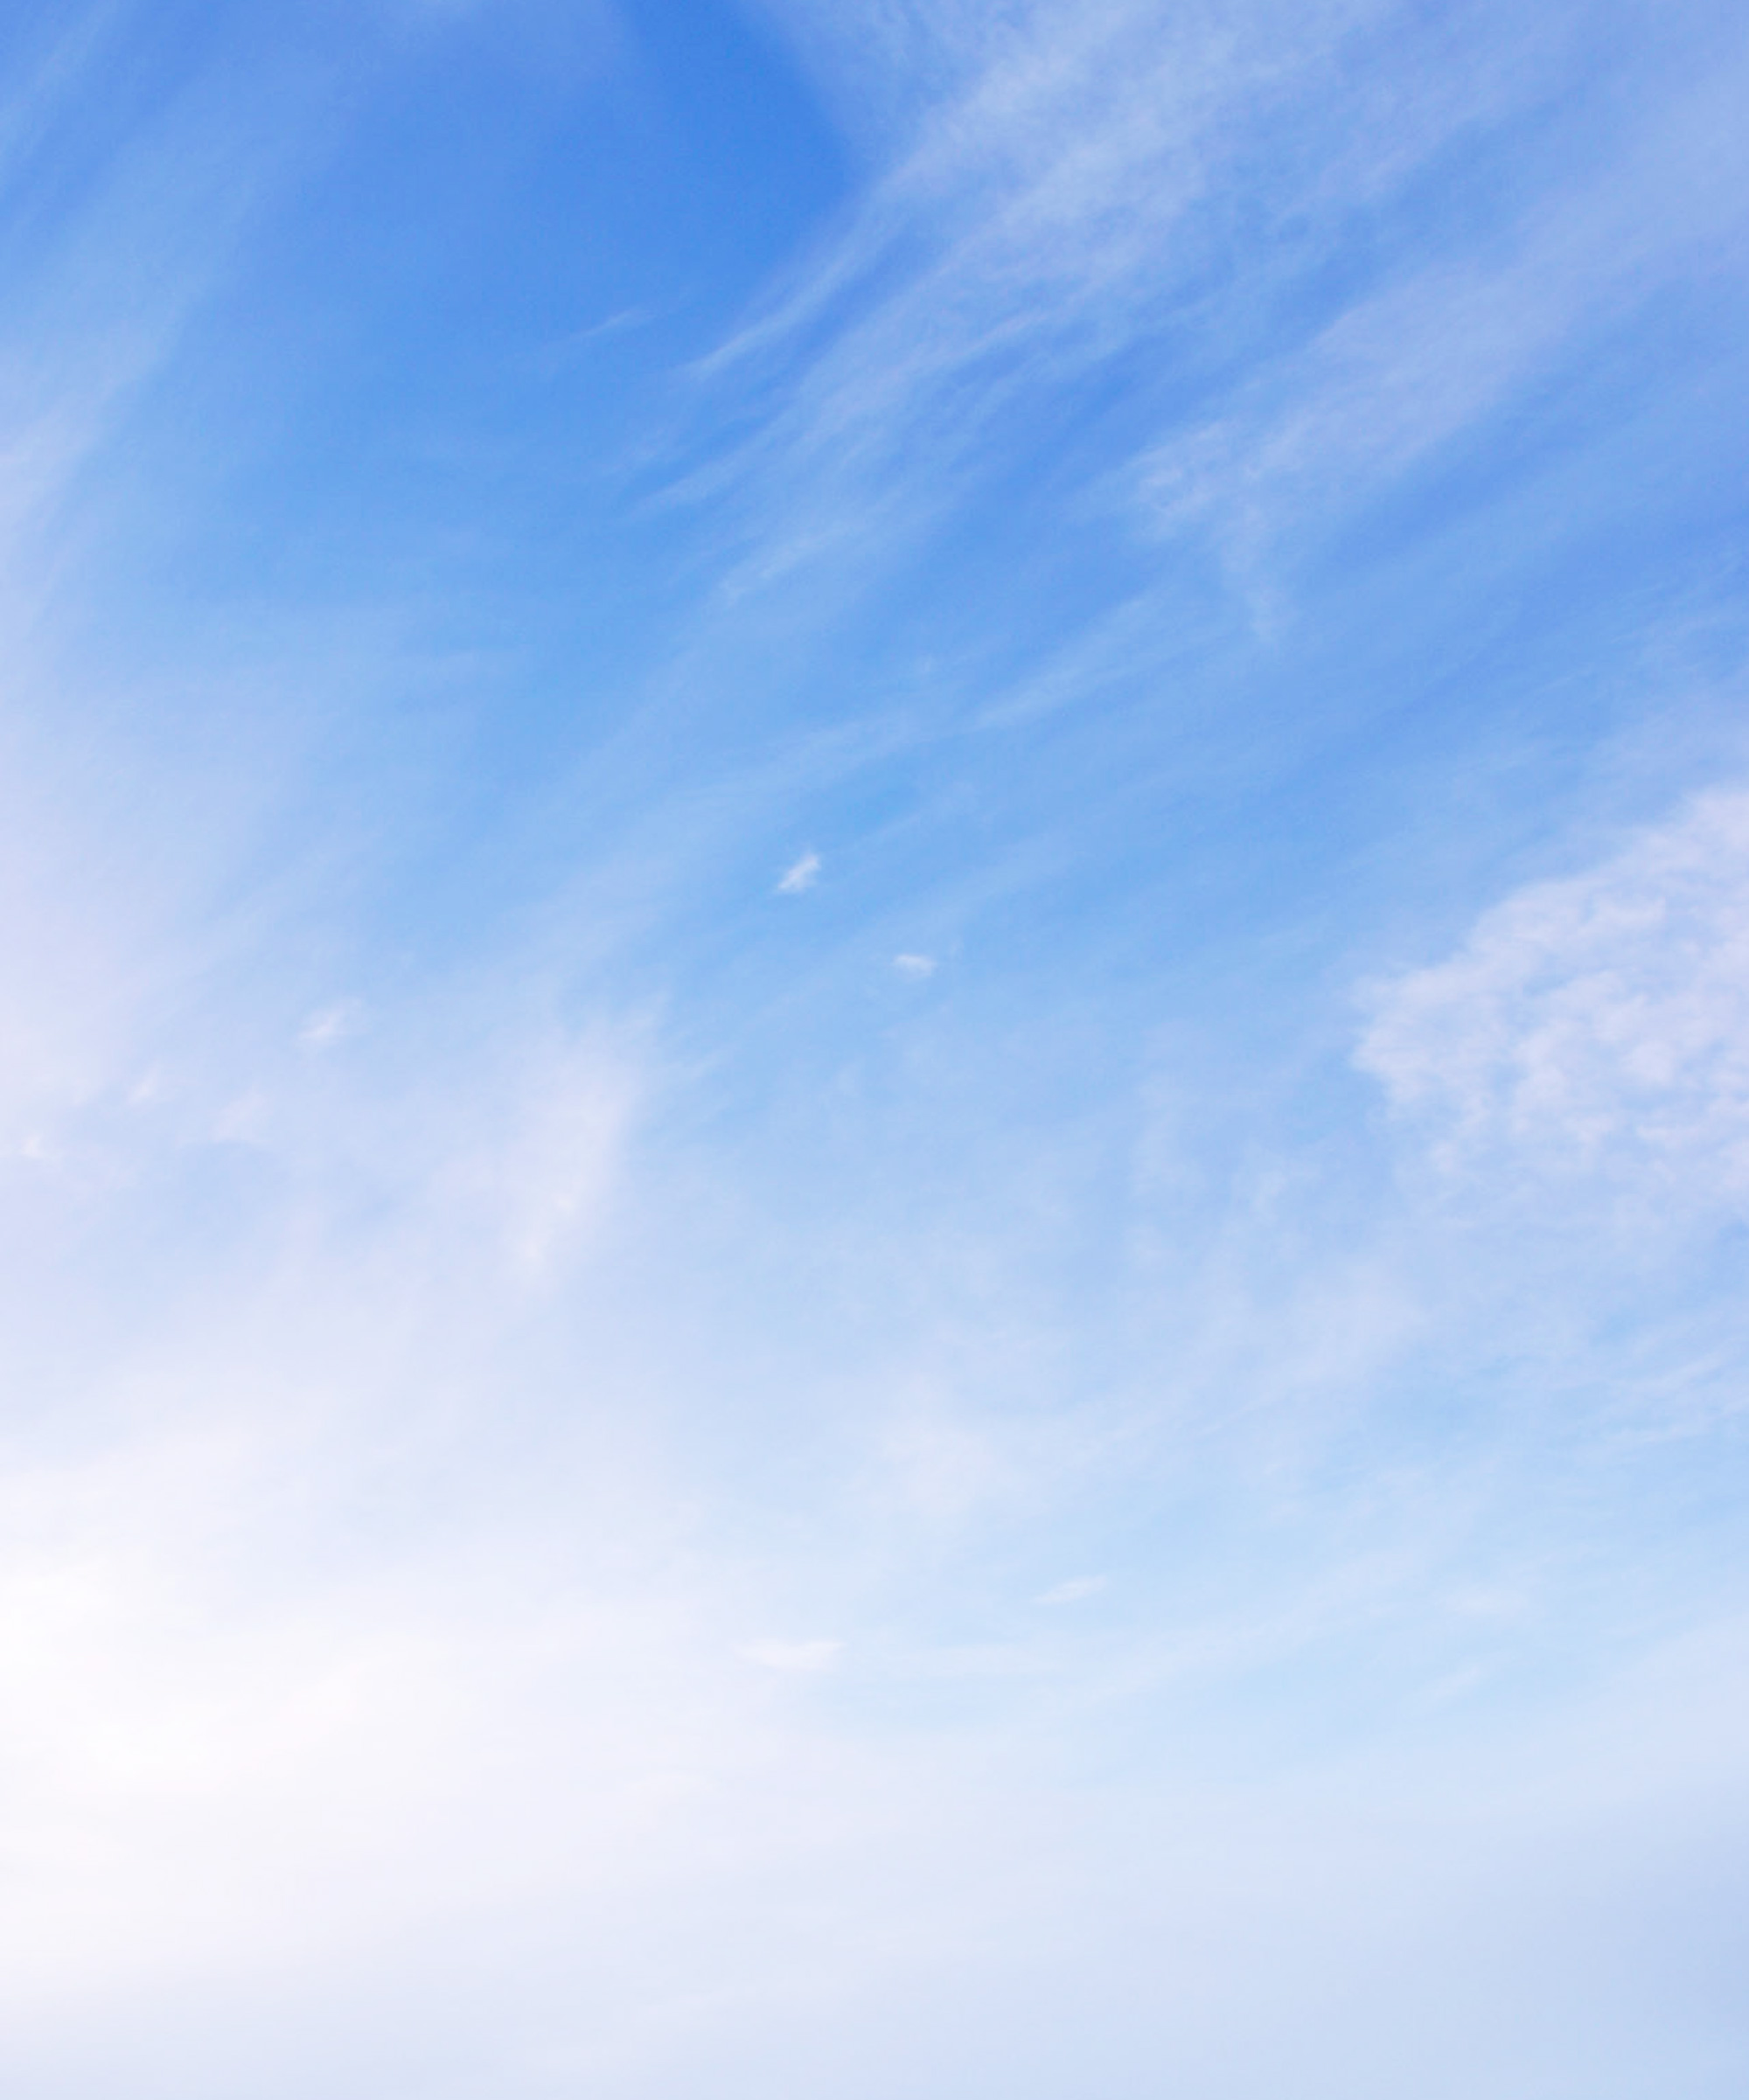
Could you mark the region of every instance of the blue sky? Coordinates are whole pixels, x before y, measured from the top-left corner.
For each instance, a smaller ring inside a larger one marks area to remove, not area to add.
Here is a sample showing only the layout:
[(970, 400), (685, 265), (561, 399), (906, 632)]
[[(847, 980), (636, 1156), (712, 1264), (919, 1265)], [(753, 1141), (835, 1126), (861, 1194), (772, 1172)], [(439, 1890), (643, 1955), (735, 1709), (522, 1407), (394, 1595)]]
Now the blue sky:
[(10, 963), (0, 1109), (0, 2083), (29, 2100), (506, 2100), (1003, 2095), (1006, 2100), (1726, 2100), (1744, 2090), (1749, 1721), (1742, 1270), (1749, 1220), (1748, 32), (1724, 5), (954, 0), (311, 0), (287, 6), (24, 3), (0, 30), (0, 914)]

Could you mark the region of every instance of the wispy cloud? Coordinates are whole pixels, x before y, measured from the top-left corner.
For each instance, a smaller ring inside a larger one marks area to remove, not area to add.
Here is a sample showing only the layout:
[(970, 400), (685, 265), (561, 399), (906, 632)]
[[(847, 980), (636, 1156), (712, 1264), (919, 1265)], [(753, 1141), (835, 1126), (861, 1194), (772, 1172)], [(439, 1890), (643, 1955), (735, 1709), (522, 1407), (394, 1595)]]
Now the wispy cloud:
[[(1378, 5), (1166, 10), (1146, 0), (1124, 0), (1068, 16), (1027, 8), (993, 26), (981, 62), (956, 91), (927, 106), (915, 142), (789, 296), (724, 347), (712, 367), (743, 386), (781, 380), (781, 402), (741, 457), (763, 522), (737, 589), (833, 559), (868, 560), (921, 532), (1016, 435), (1028, 405), (1148, 341), (1168, 365), (1183, 361), (1172, 333), (1214, 325), (1249, 332), (1261, 290), (1210, 285), (1242, 196), (1262, 226), (1293, 219), (1294, 240), (1245, 243), (1278, 297), (1291, 302), (1319, 260), (1320, 217), (1385, 199), (1466, 129), (1522, 112), (1558, 53), (1560, 39), (1507, 30), (1515, 64), (1435, 61), (1390, 108), (1372, 108), (1365, 67), (1372, 44), (1401, 63), (1402, 21)], [(1578, 302), (1612, 284), (1643, 294), (1641, 259), (1659, 216), (1626, 173), (1595, 198), (1578, 194), (1536, 210), (1549, 223), (1517, 237), (1535, 252), (1503, 265), (1462, 254), (1362, 293), (1291, 378), (1276, 428), (1244, 442), (1223, 421), (1143, 453), (1139, 471), (1152, 504), (1216, 502), (1251, 517), (1295, 461), (1316, 486), (1313, 442), (1398, 462), (1487, 408), (1571, 323)], [(1657, 188), (1697, 184), (1703, 240), (1732, 215), (1712, 173), (1726, 92), (1715, 80), (1684, 121), (1686, 158), (1657, 138), (1640, 149)], [(922, 454), (931, 462), (927, 477), (906, 470)], [(1283, 481), (1282, 503), (1304, 500)]]

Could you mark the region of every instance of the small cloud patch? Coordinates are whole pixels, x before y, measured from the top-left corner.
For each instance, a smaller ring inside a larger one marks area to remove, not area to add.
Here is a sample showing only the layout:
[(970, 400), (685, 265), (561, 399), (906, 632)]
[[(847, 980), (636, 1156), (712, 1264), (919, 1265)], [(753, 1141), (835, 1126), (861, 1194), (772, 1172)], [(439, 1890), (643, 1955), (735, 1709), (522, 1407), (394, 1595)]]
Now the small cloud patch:
[(937, 963), (935, 957), (917, 953), (901, 953), (893, 957), (893, 968), (902, 975), (915, 980), (921, 981), (932, 976), (937, 969)]
[(1525, 887), (1483, 914), (1454, 955), (1371, 990), (1371, 1022), (1355, 1054), (1356, 1065), (1382, 1081), (1396, 1108), (1417, 1118), (1442, 1172), (1510, 1165), (1510, 1176), (1602, 1173), (1644, 1190), (1660, 1215), (1697, 1200), (1749, 1205), (1749, 791), (1712, 792), (1586, 873)]
[(1079, 1602), (1099, 1593), (1106, 1588), (1108, 1580), (1104, 1575), (1094, 1575), (1077, 1577), (1063, 1582), (1038, 1596), (1035, 1602), (1042, 1605), (1056, 1606)]
[(739, 1658), (760, 1667), (788, 1674), (816, 1674), (833, 1667), (841, 1653), (843, 1642), (834, 1639), (791, 1640), (762, 1639), (739, 1646), (735, 1651)]
[(810, 849), (802, 854), (783, 875), (777, 885), (777, 893), (782, 894), (798, 894), (805, 893), (815, 886), (822, 866), (820, 856)]
[(359, 1000), (348, 998), (310, 1013), (299, 1031), (298, 1040), (301, 1047), (308, 1053), (321, 1053), (362, 1032), (365, 1011)]

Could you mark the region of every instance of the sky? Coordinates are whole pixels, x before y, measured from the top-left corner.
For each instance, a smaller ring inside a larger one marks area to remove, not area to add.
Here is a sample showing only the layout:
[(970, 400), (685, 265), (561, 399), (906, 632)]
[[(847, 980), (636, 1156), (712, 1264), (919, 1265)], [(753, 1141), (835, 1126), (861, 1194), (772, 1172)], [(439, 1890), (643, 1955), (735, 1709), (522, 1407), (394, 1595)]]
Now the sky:
[(1721, 0), (17, 0), (0, 28), (0, 2087), (21, 2100), (1737, 2100), (1749, 2084), (1749, 21)]

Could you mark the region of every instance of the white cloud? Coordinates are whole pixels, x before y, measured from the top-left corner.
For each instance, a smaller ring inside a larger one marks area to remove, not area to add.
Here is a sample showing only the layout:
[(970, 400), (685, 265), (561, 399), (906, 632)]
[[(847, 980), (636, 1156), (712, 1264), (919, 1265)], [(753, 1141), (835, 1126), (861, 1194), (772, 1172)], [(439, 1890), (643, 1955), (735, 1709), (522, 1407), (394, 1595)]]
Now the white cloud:
[(926, 955), (908, 952), (896, 955), (893, 959), (893, 967), (902, 975), (918, 980), (925, 979), (933, 975), (938, 967), (936, 958)]
[(1041, 1594), (1035, 1601), (1042, 1605), (1055, 1606), (1081, 1602), (1097, 1594), (1107, 1587), (1107, 1578), (1103, 1575), (1086, 1575), (1065, 1580)]
[(1456, 956), (1379, 988), (1356, 1062), (1383, 1082), (1397, 1107), (1423, 1122), (1440, 1163), (1452, 1171), (1504, 1154), (1548, 1172), (1597, 1171), (1631, 1178), (1662, 1191), (1741, 1201), (1749, 1196), (1749, 793), (1713, 793), (1585, 874), (1532, 886), (1484, 914)]
[(777, 885), (777, 893), (783, 894), (799, 894), (813, 887), (817, 881), (822, 865), (820, 855), (811, 850), (803, 853), (784, 873)]

